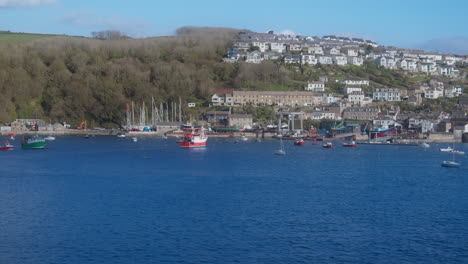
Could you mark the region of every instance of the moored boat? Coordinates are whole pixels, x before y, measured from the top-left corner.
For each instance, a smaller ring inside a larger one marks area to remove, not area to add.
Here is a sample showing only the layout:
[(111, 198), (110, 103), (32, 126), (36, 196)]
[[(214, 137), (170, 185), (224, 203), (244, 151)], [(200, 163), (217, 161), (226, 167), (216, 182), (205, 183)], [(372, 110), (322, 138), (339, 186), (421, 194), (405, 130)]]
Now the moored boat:
[(56, 138), (53, 136), (50, 135), (46, 137), (45, 136), (44, 140), (51, 141), (55, 140)]
[(333, 148), (333, 146), (332, 142), (328, 142), (325, 144), (323, 144), (323, 147), (326, 148)]
[(454, 161), (443, 161), (441, 165), (443, 167), (454, 168), (458, 168), (462, 165), (461, 164)]
[(446, 148), (440, 148), (439, 150), (442, 152), (451, 152), (454, 150), (449, 146)]
[(14, 149), (14, 146), (7, 141), (5, 141), (3, 146), (0, 146), (0, 150), (3, 151), (9, 151)]
[(305, 145), (305, 141), (302, 139), (296, 139), (294, 143), (294, 145), (299, 146), (304, 146)]
[(119, 132), (117, 135), (117, 137), (121, 138), (125, 138), (127, 136), (123, 133)]
[(430, 145), (428, 143), (424, 142), (423, 143), (422, 142), (420, 146), (424, 148), (430, 148)]
[(344, 148), (345, 147), (357, 147), (357, 145), (355, 141), (350, 141), (352, 142), (346, 142), (342, 144)]
[(197, 133), (194, 128), (190, 134), (186, 134), (183, 139), (179, 142), (178, 142), (180, 147), (185, 148), (189, 148), (206, 147), (208, 137), (207, 136), (204, 131), (203, 126)]
[(466, 153), (464, 151), (454, 150), (452, 150), (451, 153), (459, 155), (463, 155)]
[(385, 126), (381, 126), (370, 131), (371, 139), (377, 138), (386, 137), (393, 135), (394, 135), (397, 133), (397, 129), (395, 126), (391, 127)]
[(43, 138), (36, 135), (36, 136), (31, 137), (29, 136), (25, 136), (22, 141), (21, 145), (23, 149), (43, 149), (46, 147), (45, 142), (45, 141)]

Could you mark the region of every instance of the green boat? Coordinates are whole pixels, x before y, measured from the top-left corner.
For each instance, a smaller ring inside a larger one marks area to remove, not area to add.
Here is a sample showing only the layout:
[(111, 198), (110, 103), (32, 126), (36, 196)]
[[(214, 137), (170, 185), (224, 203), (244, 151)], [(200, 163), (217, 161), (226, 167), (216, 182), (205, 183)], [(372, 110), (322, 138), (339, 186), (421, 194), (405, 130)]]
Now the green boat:
[(21, 145), (23, 149), (44, 149), (45, 147), (45, 139), (42, 138), (36, 135), (37, 136), (30, 137), (32, 136), (27, 136), (23, 138)]

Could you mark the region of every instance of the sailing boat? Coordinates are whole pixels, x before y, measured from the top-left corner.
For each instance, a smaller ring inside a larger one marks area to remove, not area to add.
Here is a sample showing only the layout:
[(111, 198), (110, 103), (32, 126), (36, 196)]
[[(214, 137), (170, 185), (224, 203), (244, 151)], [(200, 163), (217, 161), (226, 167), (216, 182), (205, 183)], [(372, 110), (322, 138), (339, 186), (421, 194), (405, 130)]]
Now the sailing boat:
[(451, 152), (452, 152), (452, 161), (443, 161), (441, 165), (442, 167), (453, 168), (458, 168), (462, 165), (459, 163), (455, 162), (455, 154), (454, 149), (454, 145), (453, 143), (453, 148)]
[(280, 137), (280, 148), (275, 151), (274, 154), (277, 155), (286, 155), (286, 153), (284, 149), (283, 140), (282, 142), (282, 137)]

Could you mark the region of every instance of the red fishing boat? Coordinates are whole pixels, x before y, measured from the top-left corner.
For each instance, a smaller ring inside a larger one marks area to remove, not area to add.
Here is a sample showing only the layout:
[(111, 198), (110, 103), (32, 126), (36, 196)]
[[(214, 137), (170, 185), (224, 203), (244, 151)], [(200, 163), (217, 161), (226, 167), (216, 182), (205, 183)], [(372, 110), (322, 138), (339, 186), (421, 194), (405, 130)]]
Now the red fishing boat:
[(294, 143), (294, 145), (299, 146), (304, 146), (305, 145), (305, 141), (302, 139), (296, 139)]
[(331, 142), (328, 142), (322, 146), (325, 148), (333, 148), (333, 144)]
[(190, 133), (185, 134), (183, 139), (182, 140), (178, 142), (180, 147), (185, 148), (189, 148), (206, 147), (207, 140), (208, 138), (205, 133), (203, 129), (204, 128), (202, 128), (198, 130), (196, 129), (192, 129)]
[(0, 150), (6, 151), (13, 150), (14, 148), (13, 144), (12, 146), (8, 141), (5, 141), (3, 146), (0, 146)]
[(342, 144), (344, 148), (345, 147), (357, 147), (357, 143), (356, 145), (355, 141), (351, 141), (351, 142), (346, 143), (348, 142), (346, 142)]

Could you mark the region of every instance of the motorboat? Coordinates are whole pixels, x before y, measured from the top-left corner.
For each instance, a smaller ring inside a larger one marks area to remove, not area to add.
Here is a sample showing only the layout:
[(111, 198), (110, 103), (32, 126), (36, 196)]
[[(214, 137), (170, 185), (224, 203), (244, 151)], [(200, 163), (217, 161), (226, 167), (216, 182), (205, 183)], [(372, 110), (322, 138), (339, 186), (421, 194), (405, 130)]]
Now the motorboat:
[(294, 145), (299, 146), (304, 146), (305, 145), (305, 141), (302, 139), (297, 139), (294, 141)]
[(442, 167), (453, 168), (460, 168), (461, 164), (454, 161), (443, 161), (441, 165)]
[(446, 148), (440, 148), (439, 150), (442, 152), (452, 152), (453, 149), (449, 146)]
[(44, 140), (51, 141), (55, 140), (56, 138), (53, 136), (50, 135), (46, 137), (45, 136)]
[(333, 144), (330, 142), (325, 143), (327, 144), (323, 144), (323, 147), (326, 148), (333, 148)]
[(346, 142), (342, 144), (344, 148), (345, 147), (357, 147), (357, 145), (355, 141), (350, 141), (352, 142)]
[(14, 146), (7, 141), (6, 140), (2, 146), (0, 146), (0, 151), (9, 151), (14, 149)]

